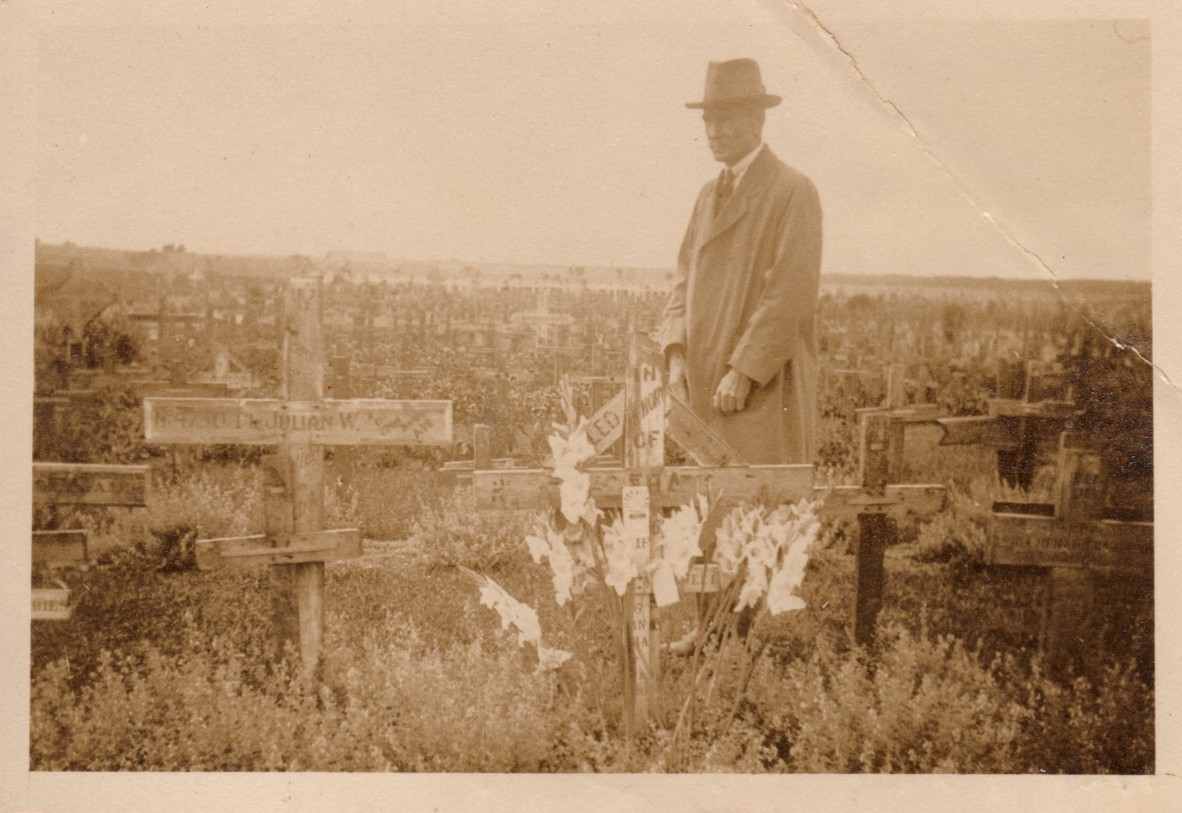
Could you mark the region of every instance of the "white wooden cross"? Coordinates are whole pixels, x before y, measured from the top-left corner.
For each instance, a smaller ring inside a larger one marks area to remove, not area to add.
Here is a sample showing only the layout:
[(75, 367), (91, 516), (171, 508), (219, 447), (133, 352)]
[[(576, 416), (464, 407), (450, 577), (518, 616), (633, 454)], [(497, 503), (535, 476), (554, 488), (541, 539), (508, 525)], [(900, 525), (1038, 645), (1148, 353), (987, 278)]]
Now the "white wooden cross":
[(378, 399), (329, 400), (324, 398), (325, 363), (322, 342), (322, 282), (320, 277), (292, 277), (284, 297), (283, 396), (278, 399), (150, 398), (144, 400), (146, 440), (158, 444), (236, 444), (277, 446), (277, 454), (268, 457), (265, 487), (265, 534), (244, 537), (197, 540), (197, 564), (203, 568), (272, 565), (278, 581), (275, 622), (278, 645), (297, 644), (306, 674), (315, 674), (320, 662), (324, 620), (324, 562), (360, 555), (360, 533), (354, 529), (324, 529), (324, 447), (370, 445), (447, 445), (452, 441), (452, 406), (450, 401), (398, 401)]
[[(944, 486), (887, 483), (884, 455), (889, 455), (885, 436), (863, 456), (863, 469), (882, 470), (882, 476), (863, 485), (828, 487), (814, 486), (812, 465), (747, 465), (727, 443), (681, 401), (668, 393), (660, 348), (644, 334), (632, 334), (629, 351), (629, 366), (624, 390), (608, 401), (588, 421), (588, 438), (598, 453), (604, 452), (622, 437), (625, 445), (624, 467), (590, 467), (591, 494), (599, 507), (622, 509), (624, 522), (635, 545), (651, 545), (653, 514), (661, 510), (683, 506), (700, 493), (752, 498), (763, 493), (788, 503), (829, 493), (822, 512), (825, 516), (878, 516), (907, 511), (926, 514), (940, 510), (944, 503)], [(548, 470), (501, 468), (484, 470), (476, 469), (472, 481), (479, 507), (515, 509), (558, 507), (560, 501), (554, 479)], [(653, 711), (655, 684), (660, 672), (660, 626), (649, 583), (640, 579), (632, 589), (632, 631), (636, 713), (639, 720)], [(716, 569), (696, 568), (681, 592), (704, 592), (719, 587)], [(698, 465), (663, 467), (665, 438), (676, 441)], [(865, 627), (867, 622), (855, 619), (855, 627)]]

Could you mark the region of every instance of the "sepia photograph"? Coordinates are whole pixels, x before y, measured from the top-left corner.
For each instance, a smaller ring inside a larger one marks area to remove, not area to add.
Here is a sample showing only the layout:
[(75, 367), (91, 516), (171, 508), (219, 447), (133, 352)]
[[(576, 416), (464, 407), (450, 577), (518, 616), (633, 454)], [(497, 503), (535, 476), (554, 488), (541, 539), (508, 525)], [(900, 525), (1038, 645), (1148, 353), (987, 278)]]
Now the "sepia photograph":
[[(11, 396), (31, 433), (7, 455), (26, 488), (9, 548), (20, 605), (20, 754), (29, 783), (193, 772), (268, 783), (275, 774), (317, 774), (328, 789), (347, 774), (507, 775), (935, 775), (1147, 777), (1161, 772), (1159, 591), (1155, 589), (1155, 395), (1173, 387), (1155, 354), (1154, 52), (1160, 37), (1152, 3), (964, 3), (955, 14), (918, 1), (877, 13), (849, 0), (608, 3), (349, 4), (335, 10), (132, 8), (53, 15), (28, 9), (29, 259), (19, 311), (27, 382)], [(707, 794), (676, 809), (755, 809)]]

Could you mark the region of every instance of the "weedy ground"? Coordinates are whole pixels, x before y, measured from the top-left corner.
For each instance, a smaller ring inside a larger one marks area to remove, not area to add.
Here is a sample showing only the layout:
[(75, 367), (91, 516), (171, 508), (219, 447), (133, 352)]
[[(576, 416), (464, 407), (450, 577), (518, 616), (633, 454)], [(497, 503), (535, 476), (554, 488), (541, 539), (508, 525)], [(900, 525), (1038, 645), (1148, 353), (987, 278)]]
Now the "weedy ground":
[[(34, 624), (31, 691), (31, 766), (36, 770), (600, 771), (1145, 773), (1154, 770), (1152, 604), (1148, 585), (1106, 580), (1077, 661), (1068, 674), (1049, 675), (1037, 646), (1046, 585), (1039, 571), (995, 571), (982, 566), (986, 511), (996, 489), (987, 452), (949, 449), (938, 464), (913, 462), (909, 479), (952, 484), (948, 509), (929, 521), (901, 521), (900, 542), (888, 552), (886, 594), (877, 643), (870, 651), (849, 645), (853, 589), (852, 524), (827, 526), (803, 583), (807, 609), (768, 620), (757, 631), (767, 644), (745, 691), (723, 664), (709, 700), (697, 715), (688, 742), (671, 742), (677, 709), (657, 706), (653, 724), (628, 742), (620, 732), (620, 691), (605, 605), (591, 595), (566, 608), (555, 607), (548, 570), (531, 562), (523, 539), (531, 517), (519, 512), (480, 512), (466, 489), (440, 489), (428, 471), (365, 467), (329, 497), (330, 524), (359, 526), (368, 537), (363, 558), (327, 566), (328, 619), (323, 674), (317, 683), (306, 682), (270, 658), (270, 577), (266, 572), (202, 572), (191, 568), (191, 538), (258, 531), (262, 523), (259, 475), (250, 467), (206, 467), (156, 490), (148, 507), (93, 526), (99, 565), (67, 577), (82, 599), (71, 622)], [(559, 671), (542, 672), (479, 602), (460, 565), (489, 574), (520, 599), (538, 608), (547, 644), (582, 651)], [(685, 630), (696, 610), (688, 600), (663, 617), (670, 637)], [(669, 662), (661, 696), (677, 696), (689, 674), (683, 662)]]

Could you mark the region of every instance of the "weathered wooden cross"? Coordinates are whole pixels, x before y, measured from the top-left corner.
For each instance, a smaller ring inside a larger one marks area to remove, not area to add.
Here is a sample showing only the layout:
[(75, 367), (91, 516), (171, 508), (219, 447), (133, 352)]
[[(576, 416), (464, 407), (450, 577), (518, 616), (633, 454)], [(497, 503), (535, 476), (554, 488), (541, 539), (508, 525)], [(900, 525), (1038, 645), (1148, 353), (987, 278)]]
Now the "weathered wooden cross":
[[(145, 505), (149, 488), (150, 468), (143, 465), (119, 465), (33, 462), (33, 495), (35, 507), (72, 505), (137, 507)], [(32, 563), (36, 571), (66, 567), (85, 567), (88, 559), (87, 532), (80, 529), (32, 531)], [(70, 601), (70, 590), (59, 581), (55, 587), (34, 587), (32, 594), (32, 620), (66, 620), (71, 617), (74, 605)]]
[(1054, 502), (994, 502), (985, 563), (994, 566), (1036, 567), (1047, 569), (1047, 595), (1041, 640), (1053, 666), (1061, 668), (1073, 651), (1078, 651), (1081, 632), (1094, 605), (1093, 573), (1123, 573), (1145, 578), (1153, 573), (1154, 522), (1118, 521), (1104, 518), (1106, 484), (1098, 451), (1078, 447), (1079, 437), (1066, 431), (1059, 436), (1056, 496)]
[(324, 446), (439, 445), (452, 442), (452, 410), (450, 401), (400, 401), (376, 399), (329, 400), (324, 398), (325, 361), (321, 335), (323, 283), (319, 277), (293, 277), (284, 296), (283, 390), (280, 399), (147, 398), (144, 402), (146, 439), (157, 444), (237, 444), (277, 446), (277, 454), (268, 456), (264, 499), (265, 533), (246, 537), (197, 540), (197, 566), (206, 568), (272, 565), (277, 581), (274, 622), (280, 650), (289, 642), (297, 645), (306, 675), (315, 674), (320, 661), (325, 612), (323, 595), (325, 562), (360, 555), (360, 532), (354, 529), (324, 530)]
[[(864, 420), (862, 452), (863, 486), (814, 487), (812, 465), (747, 465), (733, 449), (679, 399), (668, 394), (660, 348), (644, 334), (632, 334), (629, 351), (629, 364), (624, 390), (604, 404), (588, 421), (588, 439), (601, 454), (622, 437), (625, 448), (624, 466), (589, 468), (592, 495), (599, 507), (621, 509), (628, 538), (637, 546), (652, 545), (652, 519), (655, 512), (684, 505), (700, 493), (721, 494), (729, 498), (752, 498), (765, 493), (787, 503), (828, 493), (822, 513), (826, 516), (870, 517), (863, 522), (863, 534), (870, 534), (893, 513), (911, 511), (922, 514), (938, 511), (944, 504), (944, 486), (890, 484), (886, 476), (889, 452), (884, 420)], [(651, 584), (640, 579), (632, 588), (633, 603), (632, 630), (636, 716), (642, 720), (653, 710), (660, 667), (660, 624)], [(546, 508), (561, 503), (550, 472), (539, 469), (476, 469), (472, 478), (478, 506), (503, 509)], [(856, 600), (854, 627), (859, 643), (869, 642), (882, 591), (876, 601)], [(717, 573), (706, 567), (694, 570), (681, 592), (707, 592), (718, 587)], [(665, 437), (675, 440), (698, 465), (664, 467)]]
[[(904, 384), (904, 364), (892, 363), (886, 369), (887, 391), (882, 406), (856, 410), (859, 424), (859, 459), (862, 487), (869, 493), (877, 493), (889, 484), (902, 480), (906, 429), (910, 425), (933, 422), (941, 413), (940, 406), (933, 404), (906, 404)], [(877, 615), (882, 607), (885, 584), (885, 551), (898, 540), (898, 530), (895, 518), (886, 512), (858, 514), (859, 534), (855, 555), (854, 639), (860, 645), (870, 645), (875, 637)]]

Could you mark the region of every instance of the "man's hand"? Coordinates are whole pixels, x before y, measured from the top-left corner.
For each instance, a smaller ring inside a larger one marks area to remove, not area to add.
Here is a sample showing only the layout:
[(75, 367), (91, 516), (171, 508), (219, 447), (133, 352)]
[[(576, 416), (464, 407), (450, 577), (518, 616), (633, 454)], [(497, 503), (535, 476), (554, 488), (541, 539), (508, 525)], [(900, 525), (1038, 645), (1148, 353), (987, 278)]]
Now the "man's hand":
[(687, 368), (684, 350), (671, 349), (668, 356), (668, 385), (673, 395), (686, 402), (689, 400), (686, 370)]
[(731, 367), (720, 382), (714, 394), (712, 403), (715, 409), (725, 414), (737, 412), (744, 409), (753, 383), (751, 379), (737, 370)]

